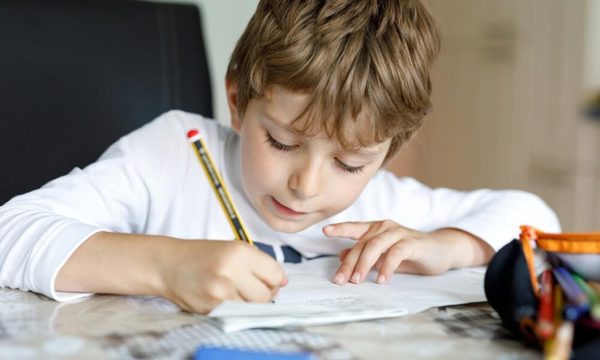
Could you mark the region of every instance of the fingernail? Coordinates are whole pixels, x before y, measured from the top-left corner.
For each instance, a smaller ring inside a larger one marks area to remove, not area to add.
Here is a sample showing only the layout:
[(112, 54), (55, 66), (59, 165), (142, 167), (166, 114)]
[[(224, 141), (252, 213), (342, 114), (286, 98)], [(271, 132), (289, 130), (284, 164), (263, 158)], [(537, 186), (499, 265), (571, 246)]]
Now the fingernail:
[(377, 279), (376, 282), (379, 284), (384, 284), (386, 280), (386, 279), (385, 275), (381, 274), (380, 274)]
[(328, 234), (332, 234), (333, 232), (334, 227), (330, 225), (324, 227), (324, 231)]
[(339, 285), (342, 285), (344, 283), (345, 277), (343, 273), (338, 273), (334, 276), (333, 281), (333, 282)]
[(359, 283), (360, 281), (361, 276), (359, 272), (354, 272), (352, 276), (351, 281), (354, 283)]

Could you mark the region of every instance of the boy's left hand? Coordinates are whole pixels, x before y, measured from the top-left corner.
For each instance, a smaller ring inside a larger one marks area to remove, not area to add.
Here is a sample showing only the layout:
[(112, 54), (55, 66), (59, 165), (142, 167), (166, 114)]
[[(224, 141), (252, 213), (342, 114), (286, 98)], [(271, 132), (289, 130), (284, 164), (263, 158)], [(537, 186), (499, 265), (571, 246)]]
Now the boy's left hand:
[(340, 255), (342, 263), (336, 272), (333, 281), (341, 285), (348, 282), (361, 283), (372, 268), (379, 270), (376, 282), (381, 284), (385, 283), (394, 272), (398, 272), (427, 275), (433, 275), (442, 273), (454, 267), (481, 265), (486, 263), (493, 252), (489, 246), (480, 239), (468, 233), (455, 229), (443, 229), (428, 233), (420, 232), (400, 225), (390, 220), (369, 222), (347, 222), (329, 225), (323, 228), (323, 232), (330, 237), (341, 237), (350, 238), (358, 241), (352, 248), (344, 250)]

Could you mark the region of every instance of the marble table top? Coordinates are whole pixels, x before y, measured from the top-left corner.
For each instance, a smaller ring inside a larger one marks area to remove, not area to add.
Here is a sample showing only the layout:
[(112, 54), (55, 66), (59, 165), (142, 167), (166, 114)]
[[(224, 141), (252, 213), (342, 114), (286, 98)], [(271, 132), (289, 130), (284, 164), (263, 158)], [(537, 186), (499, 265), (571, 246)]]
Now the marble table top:
[(215, 321), (206, 317), (182, 312), (169, 302), (158, 298), (98, 295), (75, 303), (59, 303), (38, 294), (0, 288), (0, 359), (53, 359), (190, 359), (199, 345), (213, 345), (254, 349), (293, 350), (309, 350), (322, 359), (538, 359), (542, 355), (512, 339), (503, 328), (495, 312), (485, 303), (430, 309), (424, 312), (397, 318), (298, 328), (248, 330), (224, 335)]

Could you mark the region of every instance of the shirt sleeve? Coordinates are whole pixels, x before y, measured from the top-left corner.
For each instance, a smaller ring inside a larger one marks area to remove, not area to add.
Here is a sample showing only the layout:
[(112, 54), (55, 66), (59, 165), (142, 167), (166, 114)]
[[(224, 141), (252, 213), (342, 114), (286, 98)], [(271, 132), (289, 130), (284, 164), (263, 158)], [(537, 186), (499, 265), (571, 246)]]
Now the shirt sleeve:
[[(120, 139), (105, 152), (98, 161), (82, 169), (76, 168), (68, 174), (50, 182), (41, 188), (14, 198), (0, 208), (0, 286), (40, 293), (58, 301), (73, 300), (90, 294), (57, 292), (54, 287), (56, 277), (60, 269), (75, 250), (89, 237), (101, 230), (134, 233), (143, 232), (150, 200), (145, 174), (140, 173), (136, 152), (141, 142), (150, 133), (161, 132), (161, 123), (155, 121)], [(157, 144), (148, 144), (148, 150)], [(151, 159), (157, 163), (161, 159)]]
[(519, 226), (528, 224), (547, 232), (560, 232), (560, 225), (556, 215), (540, 197), (524, 191), (514, 190), (497, 190), (483, 189), (471, 191), (461, 191), (444, 188), (432, 189), (411, 178), (397, 178), (393, 174), (382, 171), (364, 193), (365, 198), (378, 199), (378, 216), (391, 219), (402, 225), (422, 231), (432, 231), (443, 228), (455, 228), (472, 234), (485, 241), (496, 250), (518, 236), (520, 231)]

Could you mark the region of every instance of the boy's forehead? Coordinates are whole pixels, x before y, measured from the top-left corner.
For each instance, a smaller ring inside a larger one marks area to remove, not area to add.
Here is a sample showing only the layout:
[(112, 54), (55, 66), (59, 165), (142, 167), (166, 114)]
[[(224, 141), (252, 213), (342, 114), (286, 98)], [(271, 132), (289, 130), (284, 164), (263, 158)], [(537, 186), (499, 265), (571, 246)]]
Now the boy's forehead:
[(300, 117), (309, 105), (311, 100), (311, 95), (307, 92), (296, 92), (278, 85), (273, 85), (266, 90), (263, 99), (265, 104), (265, 108), (269, 114), (273, 116), (276, 120), (285, 122), (287, 124), (291, 124), (296, 119)]

